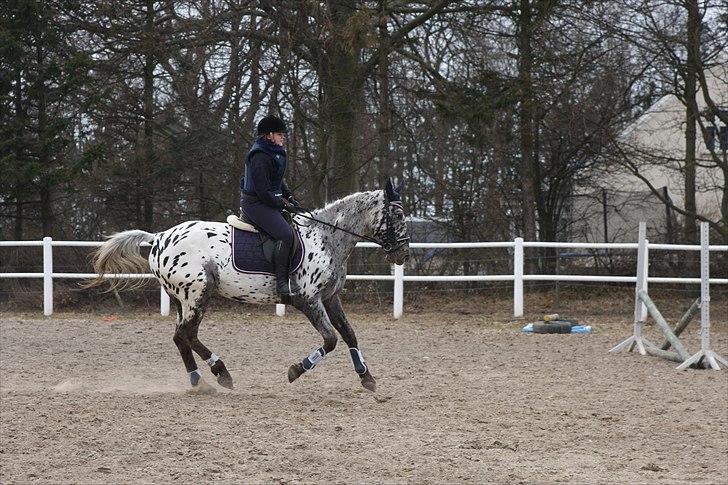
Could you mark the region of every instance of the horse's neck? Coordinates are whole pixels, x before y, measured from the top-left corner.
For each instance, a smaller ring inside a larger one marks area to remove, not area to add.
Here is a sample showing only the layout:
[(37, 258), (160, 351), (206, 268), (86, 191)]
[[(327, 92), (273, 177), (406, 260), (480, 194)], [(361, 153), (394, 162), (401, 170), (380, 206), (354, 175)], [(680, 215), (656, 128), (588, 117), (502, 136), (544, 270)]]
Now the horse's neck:
[[(381, 210), (383, 195), (382, 191), (356, 193), (334, 202), (319, 210), (314, 212), (314, 217), (328, 223), (357, 234), (369, 236)], [(334, 230), (324, 225), (321, 229), (331, 243), (326, 245), (333, 251), (340, 251), (343, 259), (346, 259), (360, 238), (341, 230)]]

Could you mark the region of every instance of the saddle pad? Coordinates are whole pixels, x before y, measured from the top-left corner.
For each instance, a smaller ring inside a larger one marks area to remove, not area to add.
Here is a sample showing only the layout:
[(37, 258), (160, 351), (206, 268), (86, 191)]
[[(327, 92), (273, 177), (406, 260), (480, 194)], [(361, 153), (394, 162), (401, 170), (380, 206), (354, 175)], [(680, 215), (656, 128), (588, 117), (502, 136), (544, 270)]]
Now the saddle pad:
[[(239, 272), (251, 274), (256, 274), (275, 275), (275, 269), (274, 264), (265, 258), (259, 234), (241, 230), (231, 226), (232, 234), (231, 243), (233, 267)], [(294, 272), (300, 267), (304, 256), (305, 250), (300, 234), (296, 231), (296, 236), (299, 241), (290, 266), (290, 273)]]

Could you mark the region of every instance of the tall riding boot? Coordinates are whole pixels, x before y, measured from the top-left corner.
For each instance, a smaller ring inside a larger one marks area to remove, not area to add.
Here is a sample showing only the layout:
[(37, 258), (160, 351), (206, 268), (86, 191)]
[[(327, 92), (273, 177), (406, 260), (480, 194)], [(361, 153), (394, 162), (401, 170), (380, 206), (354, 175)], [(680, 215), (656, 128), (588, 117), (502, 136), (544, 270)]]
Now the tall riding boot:
[(286, 242), (282, 241), (277, 241), (275, 247), (274, 259), (276, 278), (276, 290), (283, 303), (290, 304), (292, 295), (289, 287), (290, 249)]

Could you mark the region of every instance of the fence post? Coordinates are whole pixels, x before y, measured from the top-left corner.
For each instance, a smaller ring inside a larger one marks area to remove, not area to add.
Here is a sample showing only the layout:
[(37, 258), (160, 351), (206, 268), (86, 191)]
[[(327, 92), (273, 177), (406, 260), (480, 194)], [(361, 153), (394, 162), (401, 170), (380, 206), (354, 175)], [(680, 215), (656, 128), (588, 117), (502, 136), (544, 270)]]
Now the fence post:
[(43, 237), (43, 274), (44, 316), (50, 316), (53, 312), (53, 275), (52, 238), (50, 237)]
[(394, 304), (393, 313), (394, 319), (398, 319), (402, 316), (403, 312), (403, 286), (404, 266), (394, 264), (394, 297), (393, 295)]
[(164, 316), (168, 316), (170, 312), (170, 299), (168, 294), (163, 287), (160, 286), (160, 313)]
[(514, 305), (514, 318), (522, 318), (524, 313), (523, 296), (523, 279), (524, 261), (523, 238), (515, 238), (513, 269), (514, 273), (514, 285), (513, 289)]

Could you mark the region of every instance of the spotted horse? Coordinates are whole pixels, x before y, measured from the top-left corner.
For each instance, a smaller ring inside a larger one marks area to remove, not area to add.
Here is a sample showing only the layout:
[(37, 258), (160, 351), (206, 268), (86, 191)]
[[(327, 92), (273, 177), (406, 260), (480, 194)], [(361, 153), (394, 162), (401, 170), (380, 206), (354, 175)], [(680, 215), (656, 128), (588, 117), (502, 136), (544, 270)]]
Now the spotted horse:
[[(267, 274), (246, 274), (234, 270), (231, 255), (231, 227), (223, 222), (189, 221), (155, 234), (139, 230), (130, 230), (112, 235), (94, 254), (94, 267), (99, 276), (90, 285), (100, 285), (106, 274), (138, 273), (151, 271), (169, 295), (177, 310), (177, 324), (173, 339), (189, 374), (193, 392), (204, 393), (215, 392), (215, 388), (204, 381), (192, 351), (208, 363), (220, 386), (233, 389), (233, 380), (223, 361), (198, 339), (198, 329), (209, 299), (214, 294), (242, 302), (265, 304), (280, 302), (275, 287), (275, 277)], [(307, 317), (323, 339), (323, 345), (289, 367), (288, 380), (292, 382), (321, 362), (337, 346), (337, 331), (348, 347), (354, 366), (363, 387), (375, 392), (376, 383), (359, 348), (355, 333), (345, 314), (338, 295), (344, 286), (347, 260), (358, 241), (363, 239), (379, 242), (389, 263), (403, 264), (409, 258), (409, 237), (400, 195), (402, 185), (395, 187), (390, 178), (383, 190), (354, 193), (317, 210), (292, 216), (299, 227), (306, 255), (303, 262), (290, 276), (300, 289), (290, 302)], [(111, 279), (111, 289), (133, 286), (129, 279)], [(141, 255), (141, 243), (152, 243), (147, 260)]]

